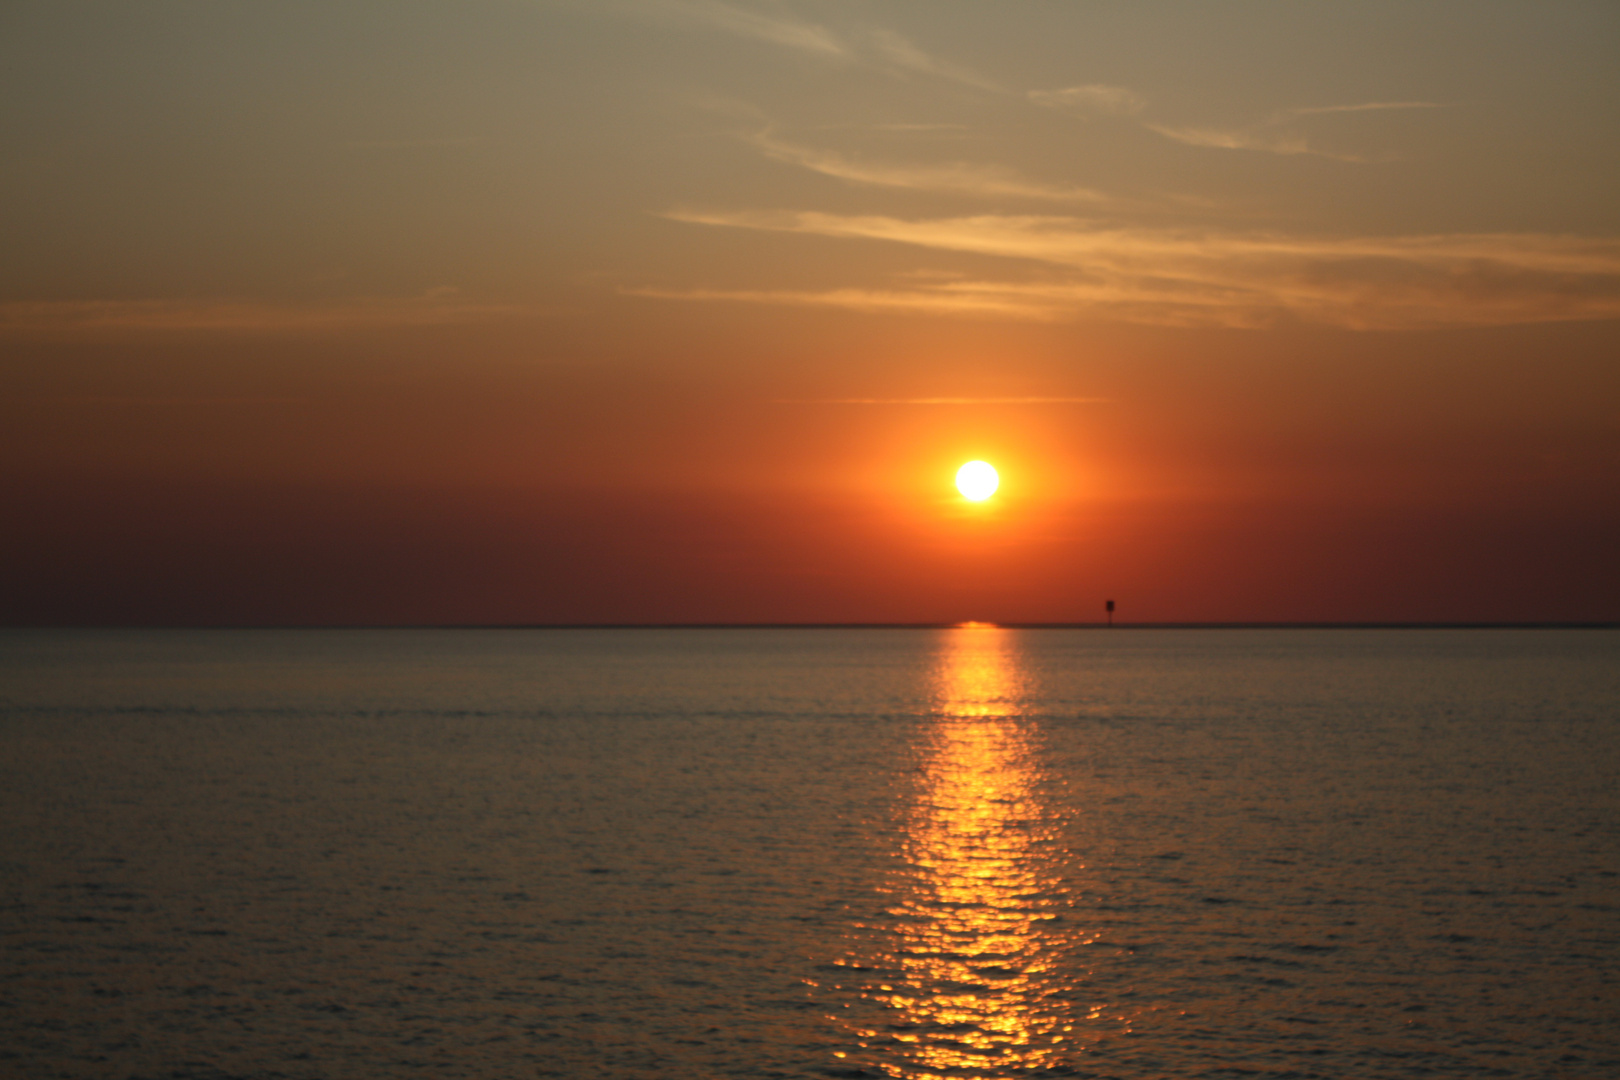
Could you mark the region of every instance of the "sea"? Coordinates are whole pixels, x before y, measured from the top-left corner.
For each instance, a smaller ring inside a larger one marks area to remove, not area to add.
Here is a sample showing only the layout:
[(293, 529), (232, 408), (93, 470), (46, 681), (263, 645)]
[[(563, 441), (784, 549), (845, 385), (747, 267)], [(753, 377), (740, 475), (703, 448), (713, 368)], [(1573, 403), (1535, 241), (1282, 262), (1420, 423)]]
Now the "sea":
[(1596, 629), (1009, 629), (972, 625), (945, 629), (11, 630), (0, 632), (0, 1076), (132, 1080), (443, 1078), (1303, 1078), (1620, 1077), (1620, 631)]

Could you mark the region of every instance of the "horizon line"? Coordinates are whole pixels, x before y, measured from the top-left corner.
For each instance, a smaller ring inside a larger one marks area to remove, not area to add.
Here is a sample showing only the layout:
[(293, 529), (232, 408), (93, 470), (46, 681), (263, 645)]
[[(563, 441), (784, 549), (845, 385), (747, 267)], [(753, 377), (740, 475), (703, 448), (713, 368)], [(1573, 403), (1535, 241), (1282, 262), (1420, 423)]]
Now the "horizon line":
[(0, 631), (109, 630), (539, 630), (846, 630), (869, 629), (943, 630), (952, 629), (1075, 630), (1132, 630), (1221, 629), (1244, 630), (1282, 629), (1389, 630), (1476, 629), (1620, 629), (1620, 620), (1438, 620), (1430, 621), (1193, 621), (1171, 622), (1001, 622), (979, 621), (933, 622), (568, 622), (546, 623), (254, 623), (0, 624)]

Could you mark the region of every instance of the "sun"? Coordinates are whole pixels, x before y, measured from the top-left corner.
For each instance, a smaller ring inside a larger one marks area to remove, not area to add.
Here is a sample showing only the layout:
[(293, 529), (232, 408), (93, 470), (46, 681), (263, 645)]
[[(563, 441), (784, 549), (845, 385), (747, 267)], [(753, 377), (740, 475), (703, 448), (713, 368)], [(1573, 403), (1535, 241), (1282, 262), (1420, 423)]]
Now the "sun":
[(999, 485), (999, 476), (994, 467), (982, 460), (969, 461), (961, 466), (956, 475), (956, 485), (961, 494), (970, 501), (983, 501), (995, 493)]

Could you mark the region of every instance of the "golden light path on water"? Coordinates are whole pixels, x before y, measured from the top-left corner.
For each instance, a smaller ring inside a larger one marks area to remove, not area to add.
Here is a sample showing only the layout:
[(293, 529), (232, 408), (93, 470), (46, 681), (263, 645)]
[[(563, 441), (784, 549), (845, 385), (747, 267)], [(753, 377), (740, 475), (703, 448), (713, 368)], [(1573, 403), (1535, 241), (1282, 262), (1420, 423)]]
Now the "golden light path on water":
[(935, 710), (921, 749), (918, 787), (903, 817), (903, 863), (883, 924), (861, 926), (870, 954), (851, 956), (851, 986), (869, 1004), (845, 1021), (857, 1047), (839, 1056), (908, 1080), (1021, 1075), (1062, 1068), (1078, 1048), (1076, 1028), (1102, 1008), (1085, 1002), (1074, 947), (1082, 930), (1064, 917), (1072, 909), (1053, 818), (1041, 801), (1037, 733), (1023, 714), (1029, 695), (1012, 633), (992, 628), (960, 628), (947, 633), (934, 676)]

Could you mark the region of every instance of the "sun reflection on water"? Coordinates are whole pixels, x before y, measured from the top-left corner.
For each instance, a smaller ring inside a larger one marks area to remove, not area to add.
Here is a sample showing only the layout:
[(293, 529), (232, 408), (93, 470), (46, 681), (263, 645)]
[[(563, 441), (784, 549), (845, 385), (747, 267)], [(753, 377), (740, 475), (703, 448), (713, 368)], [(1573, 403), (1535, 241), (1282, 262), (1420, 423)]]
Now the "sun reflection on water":
[(1035, 745), (1038, 734), (1024, 714), (1030, 695), (1010, 631), (964, 627), (947, 633), (934, 679), (935, 709), (921, 752), (918, 786), (901, 822), (904, 871), (898, 875), (883, 919), (860, 927), (868, 950), (847, 960), (844, 988), (865, 999), (844, 1023), (856, 1046), (842, 1055), (908, 1080), (955, 1076), (1014, 1076), (1061, 1068), (1076, 1047), (1076, 1025), (1085, 1014), (1072, 944), (1079, 930), (1064, 917), (1072, 910), (1053, 818), (1041, 800), (1042, 773)]

